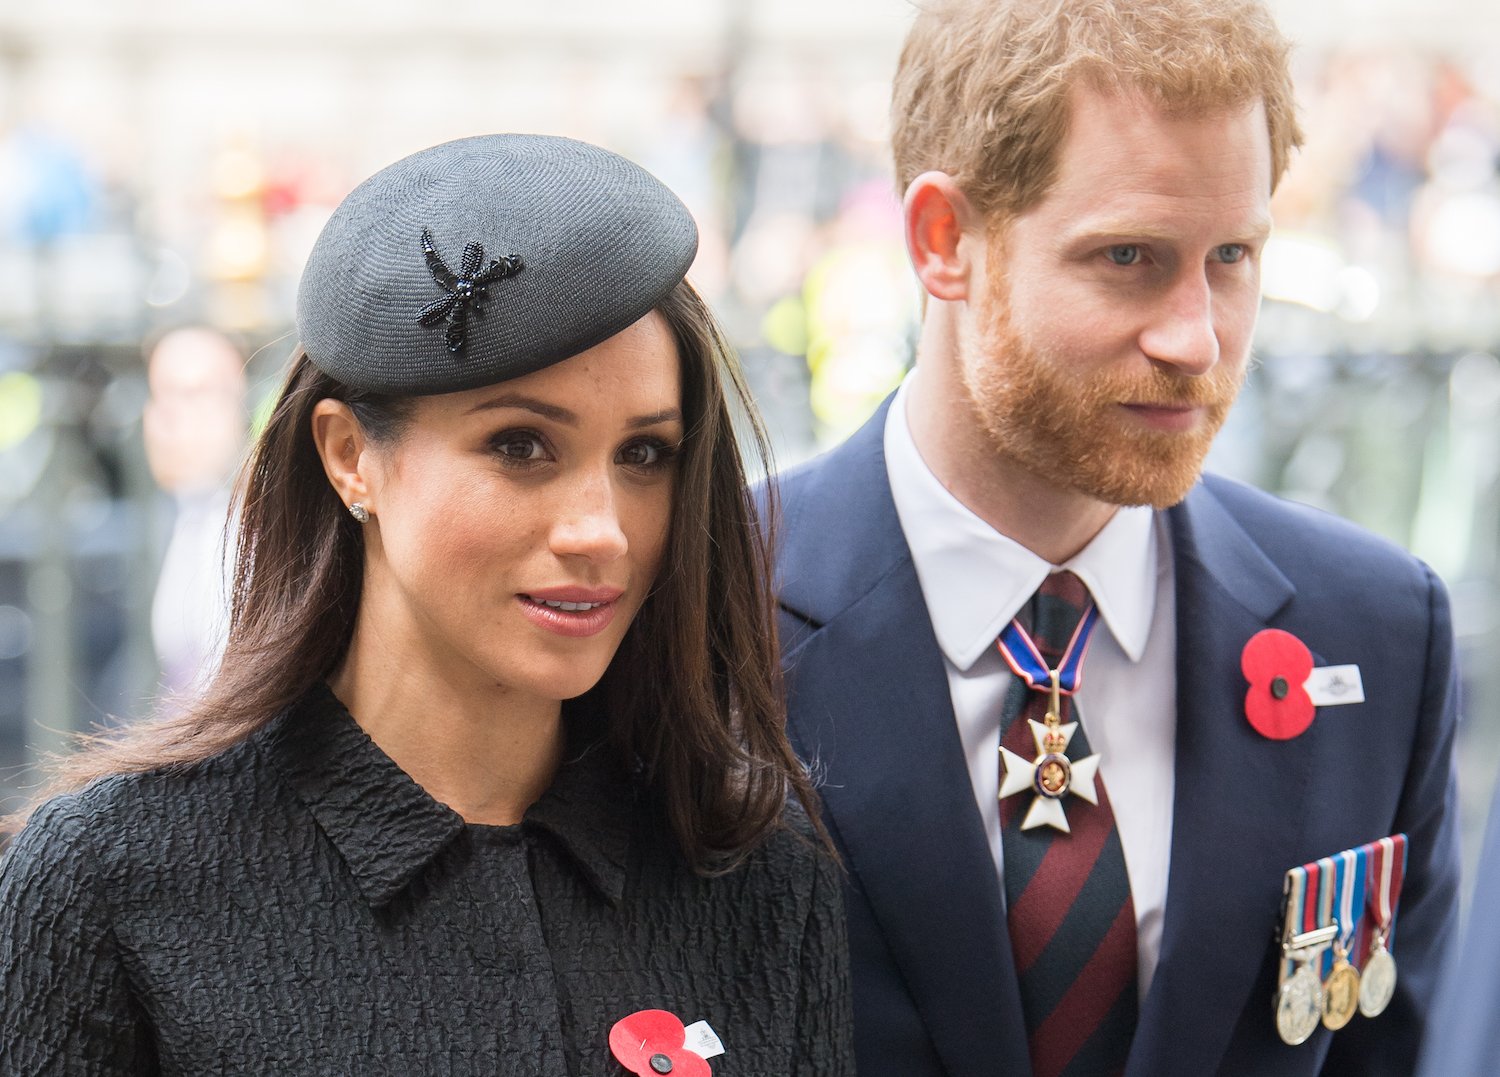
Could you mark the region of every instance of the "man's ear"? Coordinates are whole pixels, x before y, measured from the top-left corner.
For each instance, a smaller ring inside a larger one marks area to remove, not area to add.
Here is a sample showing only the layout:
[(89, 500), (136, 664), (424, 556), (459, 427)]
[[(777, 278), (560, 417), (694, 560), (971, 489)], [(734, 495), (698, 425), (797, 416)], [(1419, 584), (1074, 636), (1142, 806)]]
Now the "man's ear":
[(333, 399), (322, 399), (315, 404), (310, 419), (314, 444), (330, 483), (346, 506), (359, 502), (373, 515), (377, 510), (365, 471), (366, 461), (364, 454), (366, 439), (364, 432), (347, 404)]
[(925, 290), (936, 299), (962, 300), (967, 298), (977, 239), (981, 232), (979, 216), (953, 178), (940, 170), (919, 174), (908, 187), (903, 202), (905, 236), (910, 260)]

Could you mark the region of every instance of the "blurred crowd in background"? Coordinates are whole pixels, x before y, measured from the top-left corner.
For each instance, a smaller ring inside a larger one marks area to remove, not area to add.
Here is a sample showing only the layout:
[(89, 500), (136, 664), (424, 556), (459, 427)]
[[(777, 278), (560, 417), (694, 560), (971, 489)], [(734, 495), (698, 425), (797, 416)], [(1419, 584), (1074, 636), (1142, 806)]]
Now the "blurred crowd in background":
[[(15, 804), (35, 762), (79, 728), (139, 718), (192, 683), (222, 626), (222, 520), (233, 472), (295, 344), (289, 332), (299, 266), (326, 216), (356, 180), (405, 153), (449, 138), (502, 129), (585, 137), (640, 161), (684, 196), (703, 233), (693, 278), (725, 318), (786, 467), (844, 436), (874, 408), (911, 363), (918, 294), (905, 262), (885, 146), (888, 81), (911, 11), (903, 0), (723, 0), (503, 5), (461, 0), (421, 8), (388, 0), (224, 4), (200, 0), (61, 0), (45, 5), (0, 0), (0, 808)], [(1427, 558), (1452, 588), (1468, 698), (1460, 759), (1468, 843), (1476, 841), (1500, 754), (1500, 22), (1476, 1), (1360, 3), (1272, 4), (1299, 45), (1297, 68), (1308, 145), (1275, 198), (1277, 236), (1266, 252), (1258, 364), (1210, 466), (1359, 521)]]

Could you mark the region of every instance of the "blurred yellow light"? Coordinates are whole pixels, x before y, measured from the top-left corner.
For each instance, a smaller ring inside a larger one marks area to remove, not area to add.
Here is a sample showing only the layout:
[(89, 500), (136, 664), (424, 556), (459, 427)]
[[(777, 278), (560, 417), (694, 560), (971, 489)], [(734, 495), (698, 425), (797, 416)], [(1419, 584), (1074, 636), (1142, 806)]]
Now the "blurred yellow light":
[(24, 372), (12, 372), (0, 376), (0, 451), (4, 451), (22, 441), (36, 429), (42, 417), (43, 392), (40, 382), (33, 376)]

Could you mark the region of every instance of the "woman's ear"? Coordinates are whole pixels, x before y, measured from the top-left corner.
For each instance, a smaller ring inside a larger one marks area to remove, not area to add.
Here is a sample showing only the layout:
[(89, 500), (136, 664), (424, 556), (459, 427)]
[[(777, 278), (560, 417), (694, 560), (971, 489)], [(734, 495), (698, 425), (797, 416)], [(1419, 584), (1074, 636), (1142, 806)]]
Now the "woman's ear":
[(330, 483), (346, 506), (358, 503), (373, 514), (376, 509), (366, 473), (366, 438), (363, 430), (346, 402), (324, 398), (315, 404), (310, 419), (314, 444)]
[(979, 217), (953, 177), (941, 171), (930, 171), (918, 175), (908, 187), (903, 202), (905, 236), (910, 260), (925, 290), (935, 298), (945, 300), (968, 299), (973, 256), (980, 235)]

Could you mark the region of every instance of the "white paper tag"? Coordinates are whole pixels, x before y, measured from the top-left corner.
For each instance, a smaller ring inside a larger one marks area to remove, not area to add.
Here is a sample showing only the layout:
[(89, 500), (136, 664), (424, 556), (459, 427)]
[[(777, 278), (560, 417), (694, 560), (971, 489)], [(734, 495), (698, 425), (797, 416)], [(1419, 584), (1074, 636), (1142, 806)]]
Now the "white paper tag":
[(685, 1027), (684, 1046), (704, 1059), (712, 1058), (724, 1053), (725, 1047), (706, 1021), (699, 1021)]
[(1303, 686), (1315, 706), (1330, 706), (1365, 702), (1360, 671), (1357, 665), (1316, 667)]

